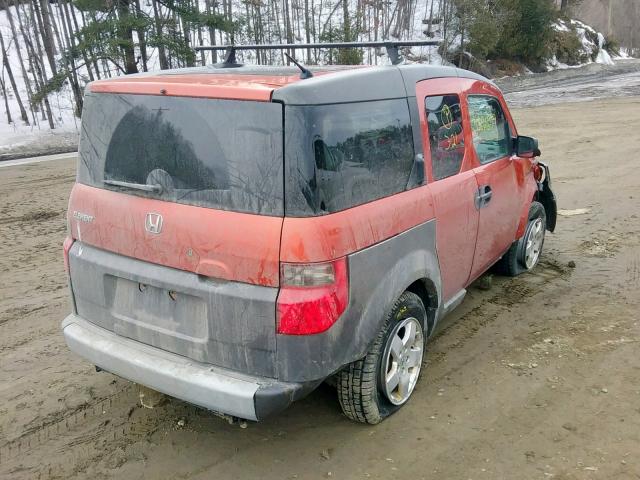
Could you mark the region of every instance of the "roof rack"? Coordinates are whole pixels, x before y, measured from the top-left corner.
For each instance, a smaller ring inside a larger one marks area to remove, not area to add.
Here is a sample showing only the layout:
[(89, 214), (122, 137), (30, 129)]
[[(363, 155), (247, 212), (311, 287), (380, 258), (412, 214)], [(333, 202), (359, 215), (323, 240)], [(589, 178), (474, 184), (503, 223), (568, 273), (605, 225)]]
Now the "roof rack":
[(239, 50), (285, 50), (308, 49), (312, 48), (317, 49), (340, 48), (385, 47), (393, 65), (396, 65), (402, 62), (402, 58), (399, 53), (399, 47), (423, 46), (433, 46), (441, 44), (441, 40), (423, 40), (391, 41), (387, 40), (385, 41), (355, 42), (321, 43), (293, 44), (281, 44), (225, 45), (199, 46), (195, 47), (195, 51), (217, 51), (226, 50), (224, 62), (216, 64), (219, 68), (230, 68), (242, 66), (236, 60), (235, 52)]

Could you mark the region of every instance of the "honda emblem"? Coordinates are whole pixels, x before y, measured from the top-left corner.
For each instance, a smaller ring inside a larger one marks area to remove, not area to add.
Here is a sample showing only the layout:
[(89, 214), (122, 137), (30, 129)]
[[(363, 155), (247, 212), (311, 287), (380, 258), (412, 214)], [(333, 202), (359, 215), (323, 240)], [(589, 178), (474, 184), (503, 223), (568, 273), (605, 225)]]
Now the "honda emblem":
[(155, 213), (147, 213), (145, 221), (145, 228), (148, 232), (153, 234), (157, 234), (161, 233), (163, 222), (163, 218), (161, 214)]

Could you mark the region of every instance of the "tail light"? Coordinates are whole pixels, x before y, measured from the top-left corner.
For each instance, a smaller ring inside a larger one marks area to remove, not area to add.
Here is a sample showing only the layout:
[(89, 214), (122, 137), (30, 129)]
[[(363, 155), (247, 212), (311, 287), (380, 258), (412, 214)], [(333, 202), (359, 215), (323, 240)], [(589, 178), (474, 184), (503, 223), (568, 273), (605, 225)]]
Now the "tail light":
[(321, 333), (327, 330), (335, 323), (346, 308), (348, 301), (348, 283), (347, 260), (346, 257), (334, 261), (323, 263), (304, 264), (282, 263), (280, 271), (280, 290), (277, 302), (277, 332), (281, 334), (294, 335), (305, 335)]
[(64, 241), (63, 245), (64, 265), (66, 273), (68, 274), (70, 273), (69, 262), (69, 252), (74, 242), (74, 241), (73, 237), (67, 236)]

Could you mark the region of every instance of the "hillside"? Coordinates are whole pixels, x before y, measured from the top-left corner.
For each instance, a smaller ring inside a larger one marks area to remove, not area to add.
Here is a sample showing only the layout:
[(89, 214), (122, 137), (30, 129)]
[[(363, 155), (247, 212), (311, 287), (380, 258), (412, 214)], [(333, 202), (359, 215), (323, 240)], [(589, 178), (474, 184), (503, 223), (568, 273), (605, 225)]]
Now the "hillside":
[(610, 36), (614, 37), (623, 47), (631, 49), (640, 49), (640, 1), (636, 0), (584, 0), (574, 8), (573, 13), (575, 17), (591, 25), (595, 28)]

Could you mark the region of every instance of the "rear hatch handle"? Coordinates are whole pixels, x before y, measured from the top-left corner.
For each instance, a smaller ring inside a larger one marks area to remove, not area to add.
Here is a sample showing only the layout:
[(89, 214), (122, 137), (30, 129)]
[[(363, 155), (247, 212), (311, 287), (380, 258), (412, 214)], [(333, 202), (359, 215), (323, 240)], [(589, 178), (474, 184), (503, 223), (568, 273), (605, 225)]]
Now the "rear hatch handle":
[(142, 184), (122, 181), (110, 180), (104, 180), (103, 183), (109, 185), (138, 190), (149, 192), (160, 193), (162, 192), (162, 186), (158, 184), (153, 185), (149, 184)]

